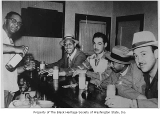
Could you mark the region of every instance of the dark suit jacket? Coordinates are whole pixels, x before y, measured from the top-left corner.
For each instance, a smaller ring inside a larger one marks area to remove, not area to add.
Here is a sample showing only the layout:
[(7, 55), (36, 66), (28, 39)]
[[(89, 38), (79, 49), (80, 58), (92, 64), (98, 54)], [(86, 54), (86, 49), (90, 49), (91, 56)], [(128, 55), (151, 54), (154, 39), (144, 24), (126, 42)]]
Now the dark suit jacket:
[(53, 68), (53, 66), (58, 66), (60, 69), (60, 71), (65, 71), (66, 73), (66, 75), (72, 75), (71, 70), (73, 68), (75, 68), (80, 65), (86, 60), (86, 56), (85, 53), (84, 53), (78, 49), (77, 50), (77, 51), (71, 62), (71, 64), (69, 68), (68, 63), (67, 54), (65, 53), (64, 57), (63, 57), (58, 61), (54, 63), (47, 65), (48, 68)]

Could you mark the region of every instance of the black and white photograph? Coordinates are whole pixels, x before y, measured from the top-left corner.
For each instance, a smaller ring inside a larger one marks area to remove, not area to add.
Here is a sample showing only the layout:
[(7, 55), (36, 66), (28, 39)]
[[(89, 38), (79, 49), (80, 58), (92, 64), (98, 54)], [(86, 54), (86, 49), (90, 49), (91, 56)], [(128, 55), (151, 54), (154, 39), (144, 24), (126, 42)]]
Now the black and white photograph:
[[(33, 110), (48, 108), (52, 111), (52, 109), (71, 108), (76, 108), (80, 109), (87, 108), (91, 108), (101, 111), (101, 109), (111, 110), (117, 108), (133, 109), (148, 108), (159, 109), (158, 100), (158, 14), (158, 1), (55, 1), (51, 0), (47, 1), (34, 1), (30, 0), (26, 1), (12, 1), (2, 0), (1, 35), (1, 50), (1, 105), (1, 109), (35, 109)], [(84, 110), (90, 114), (95, 112)]]

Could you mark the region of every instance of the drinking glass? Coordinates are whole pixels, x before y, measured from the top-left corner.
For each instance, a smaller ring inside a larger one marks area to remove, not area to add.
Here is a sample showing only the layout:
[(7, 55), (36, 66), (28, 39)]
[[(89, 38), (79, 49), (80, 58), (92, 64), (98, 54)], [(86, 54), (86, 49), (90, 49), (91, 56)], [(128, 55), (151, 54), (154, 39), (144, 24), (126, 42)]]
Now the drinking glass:
[(32, 78), (32, 72), (35, 68), (34, 66), (33, 68), (34, 59), (32, 55), (33, 54), (27, 54), (25, 58), (25, 64), (27, 68), (26, 69), (30, 71), (30, 78)]
[(116, 90), (115, 85), (111, 84), (109, 85), (107, 85), (106, 96), (115, 96), (116, 92)]
[(80, 73), (79, 76), (79, 89), (85, 89), (86, 85), (86, 80), (85, 73)]

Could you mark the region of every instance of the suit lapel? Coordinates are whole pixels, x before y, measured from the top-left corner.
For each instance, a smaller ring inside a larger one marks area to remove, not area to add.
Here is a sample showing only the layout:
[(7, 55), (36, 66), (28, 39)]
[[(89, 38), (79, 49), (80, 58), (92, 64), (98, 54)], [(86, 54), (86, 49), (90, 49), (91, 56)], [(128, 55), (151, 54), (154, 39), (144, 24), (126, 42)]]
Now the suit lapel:
[(77, 56), (78, 56), (80, 52), (77, 48), (77, 51), (71, 62), (70, 66), (72, 67), (73, 63), (74, 63)]
[(66, 53), (64, 57), (65, 63), (65, 67), (69, 68), (68, 67), (69, 63), (68, 65), (68, 58)]

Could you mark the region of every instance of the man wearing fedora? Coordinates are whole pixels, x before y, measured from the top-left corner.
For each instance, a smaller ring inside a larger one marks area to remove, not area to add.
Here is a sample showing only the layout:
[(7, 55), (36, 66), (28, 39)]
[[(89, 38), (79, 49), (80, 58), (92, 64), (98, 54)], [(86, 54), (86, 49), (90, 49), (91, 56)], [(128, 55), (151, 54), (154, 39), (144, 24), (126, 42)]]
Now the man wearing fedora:
[[(145, 95), (135, 98), (131, 98), (128, 96), (126, 95), (130, 94), (130, 90), (133, 90), (133, 85), (137, 82), (134, 80), (140, 81), (141, 78), (136, 77), (132, 77), (132, 80), (130, 80), (126, 77), (123, 82), (119, 83), (119, 86), (117, 86), (123, 89), (119, 89), (119, 93), (120, 91), (123, 95), (123, 97), (119, 96), (117, 96), (107, 97), (106, 100), (105, 104), (109, 106), (110, 107), (138, 107), (143, 108), (147, 107), (149, 108), (153, 107), (154, 108), (158, 107), (158, 43), (155, 38), (155, 37), (152, 32), (146, 31), (141, 31), (143, 32), (138, 32), (134, 34), (132, 45), (132, 49), (131, 52), (128, 53), (128, 55), (132, 55), (133, 53), (137, 67), (143, 72), (143, 78), (146, 84), (140, 83), (139, 82), (139, 86), (142, 86), (142, 93)], [(138, 88), (135, 92), (136, 93), (137, 92), (141, 93), (141, 92)]]
[(60, 75), (63, 76), (70, 76), (74, 73), (72, 71), (74, 70), (72, 69), (79, 65), (84, 61), (85, 61), (86, 57), (85, 53), (84, 53), (77, 48), (76, 46), (79, 42), (76, 40), (75, 39), (72, 35), (68, 35), (63, 38), (65, 39), (60, 42), (60, 45), (64, 47), (65, 51), (65, 53), (63, 57), (58, 61), (54, 63), (50, 64), (47, 65), (47, 68), (53, 68), (54, 66), (58, 66), (60, 69)]
[[(128, 54), (129, 53), (129, 49), (127, 47), (118, 45), (114, 47), (113, 48), (111, 54), (107, 54), (106, 56), (111, 63), (110, 62), (110, 67), (112, 70), (112, 72), (109, 77), (108, 79), (108, 81), (109, 79), (111, 84), (115, 84), (118, 91), (118, 95), (128, 98), (135, 99), (139, 99), (145, 97), (142, 92), (143, 92), (144, 87), (143, 85), (145, 84), (144, 79), (142, 73), (138, 68), (135, 63)], [(127, 89), (128, 85), (129, 86), (133, 88), (131, 90)], [(134, 84), (132, 85), (130, 84), (128, 83), (133, 81), (134, 79)], [(127, 80), (130, 82), (127, 82), (125, 81)], [(125, 86), (126, 84), (127, 86)], [(137, 92), (138, 91), (140, 92)]]

